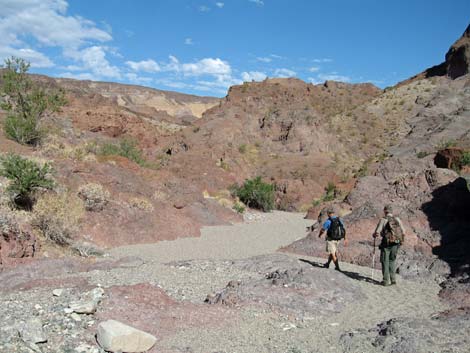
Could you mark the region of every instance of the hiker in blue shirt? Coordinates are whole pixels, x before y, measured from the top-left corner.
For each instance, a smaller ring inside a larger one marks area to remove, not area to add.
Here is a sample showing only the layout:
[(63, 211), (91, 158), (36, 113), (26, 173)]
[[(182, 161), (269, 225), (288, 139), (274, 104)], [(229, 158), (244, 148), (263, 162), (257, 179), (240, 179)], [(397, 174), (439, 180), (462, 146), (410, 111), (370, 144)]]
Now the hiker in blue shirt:
[(328, 254), (328, 259), (324, 266), (325, 268), (329, 268), (331, 261), (333, 261), (335, 265), (336, 270), (340, 271), (339, 262), (337, 254), (338, 246), (340, 240), (344, 238), (344, 245), (347, 246), (346, 233), (344, 225), (342, 221), (339, 217), (335, 215), (335, 210), (331, 207), (327, 209), (328, 219), (324, 223), (320, 231), (319, 235), (320, 239), (324, 233), (327, 232), (326, 241), (326, 251)]

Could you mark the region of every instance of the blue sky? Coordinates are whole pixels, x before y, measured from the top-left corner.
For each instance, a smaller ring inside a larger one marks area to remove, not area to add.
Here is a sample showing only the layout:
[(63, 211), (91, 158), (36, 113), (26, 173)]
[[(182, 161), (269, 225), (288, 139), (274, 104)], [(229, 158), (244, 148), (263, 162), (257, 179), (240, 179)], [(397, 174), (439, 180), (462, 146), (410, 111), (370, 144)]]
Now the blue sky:
[(371, 82), (381, 87), (392, 85), (442, 61), (449, 47), (463, 32), (470, 22), (470, 0), (396, 0), (392, 1), (364, 0), (118, 0), (0, 0), (0, 61), (12, 55), (22, 57), (32, 62), (31, 72), (54, 76), (137, 84), (162, 89), (202, 95), (224, 96), (231, 85), (267, 77), (297, 77), (308, 82), (320, 83), (328, 79), (350, 82)]

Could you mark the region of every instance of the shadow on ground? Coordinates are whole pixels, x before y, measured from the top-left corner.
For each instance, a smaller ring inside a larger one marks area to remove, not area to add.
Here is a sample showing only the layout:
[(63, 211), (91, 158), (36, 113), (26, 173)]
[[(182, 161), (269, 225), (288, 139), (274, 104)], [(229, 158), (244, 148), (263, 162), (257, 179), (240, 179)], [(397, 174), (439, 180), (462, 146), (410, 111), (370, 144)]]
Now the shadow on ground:
[[(345, 271), (343, 270), (339, 272), (352, 279), (369, 283), (377, 285), (381, 285), (381, 282), (369, 277), (364, 276), (356, 272), (350, 271)], [(318, 262), (312, 261), (305, 259), (299, 259), (299, 261), (306, 263), (314, 267), (323, 268), (324, 268), (324, 264)]]

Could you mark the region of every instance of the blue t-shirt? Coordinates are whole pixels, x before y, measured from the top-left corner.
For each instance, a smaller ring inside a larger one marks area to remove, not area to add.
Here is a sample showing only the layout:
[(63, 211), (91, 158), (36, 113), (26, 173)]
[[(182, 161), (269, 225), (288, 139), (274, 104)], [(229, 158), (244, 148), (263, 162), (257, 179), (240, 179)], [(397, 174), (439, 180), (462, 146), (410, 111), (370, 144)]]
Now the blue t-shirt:
[[(324, 223), (322, 227), (323, 229), (323, 230), (327, 231), (330, 227), (331, 225), (331, 221), (329, 217)], [(341, 219), (340, 218), (340, 222), (343, 227), (344, 227), (344, 225)], [(337, 216), (332, 216), (334, 217), (330, 217), (333, 219), (338, 218)]]

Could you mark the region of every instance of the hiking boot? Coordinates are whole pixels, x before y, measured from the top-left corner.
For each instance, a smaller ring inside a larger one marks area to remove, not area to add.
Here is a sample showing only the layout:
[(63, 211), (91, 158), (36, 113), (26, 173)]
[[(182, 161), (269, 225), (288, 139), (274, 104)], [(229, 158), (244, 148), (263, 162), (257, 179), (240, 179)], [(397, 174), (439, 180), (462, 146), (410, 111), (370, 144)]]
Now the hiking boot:
[(339, 264), (339, 261), (334, 262), (335, 264), (335, 270), (340, 271), (341, 271)]
[(390, 282), (382, 281), (381, 284), (383, 286), (389, 286), (392, 284)]
[(330, 264), (330, 262), (326, 262), (323, 266), (325, 268), (329, 268)]
[(396, 285), (397, 284), (395, 280), (394, 282), (392, 279), (391, 284), (392, 285)]

